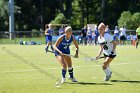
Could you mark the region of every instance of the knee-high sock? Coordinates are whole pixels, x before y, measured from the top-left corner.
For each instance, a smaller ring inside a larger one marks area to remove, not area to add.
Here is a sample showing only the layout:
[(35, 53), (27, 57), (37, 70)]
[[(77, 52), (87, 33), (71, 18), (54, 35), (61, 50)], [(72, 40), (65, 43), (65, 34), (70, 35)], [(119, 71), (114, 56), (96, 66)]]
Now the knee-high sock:
[(104, 71), (107, 77), (108, 76), (109, 76), (111, 72), (111, 71), (108, 66), (105, 70), (104, 68)]
[(52, 51), (54, 51), (52, 44), (51, 47)]
[(46, 50), (48, 50), (49, 46), (47, 45), (45, 49)]
[(65, 78), (66, 72), (66, 70), (62, 69), (62, 77)]
[(70, 78), (73, 78), (73, 68), (68, 68), (68, 73), (69, 71)]

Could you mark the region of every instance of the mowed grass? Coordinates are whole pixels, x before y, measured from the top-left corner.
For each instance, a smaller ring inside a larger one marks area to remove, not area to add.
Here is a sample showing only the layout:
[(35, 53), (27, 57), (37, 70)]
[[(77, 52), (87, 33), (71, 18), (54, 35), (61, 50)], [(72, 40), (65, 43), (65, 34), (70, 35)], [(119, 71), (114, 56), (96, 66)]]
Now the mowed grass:
[[(54, 54), (50, 53), (45, 53), (44, 51), (45, 45), (10, 45), (6, 45), (2, 44), (4, 45), (0, 45), (0, 93), (140, 93), (140, 47), (137, 49), (130, 45), (126, 46), (117, 46), (117, 56), (113, 61), (110, 66), (113, 73), (111, 80), (106, 82), (103, 81), (104, 75), (105, 75), (101, 67), (102, 65), (103, 59), (97, 62), (99, 63), (91, 62), (86, 62), (84, 61), (84, 57), (88, 56), (95, 57), (98, 52), (99, 48), (99, 46), (78, 46), (80, 47), (80, 51), (79, 58), (77, 59), (73, 59), (74, 74), (77, 79), (80, 82), (76, 83), (73, 83), (69, 80), (67, 79), (65, 84), (60, 84), (60, 87), (56, 87), (56, 83), (61, 77), (61, 67), (58, 63), (58, 62), (55, 58)], [(72, 44), (71, 49), (72, 54), (74, 54), (74, 47)], [(68, 72), (67, 75), (68, 77)]]

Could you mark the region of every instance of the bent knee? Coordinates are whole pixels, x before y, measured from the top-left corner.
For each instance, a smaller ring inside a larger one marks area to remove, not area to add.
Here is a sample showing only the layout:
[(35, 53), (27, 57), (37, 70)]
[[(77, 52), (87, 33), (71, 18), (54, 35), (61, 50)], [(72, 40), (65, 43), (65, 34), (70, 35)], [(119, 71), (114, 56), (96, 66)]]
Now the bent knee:
[(63, 68), (63, 69), (67, 69), (67, 65), (65, 64), (61, 64)]
[(109, 64), (108, 62), (104, 62), (102, 68), (102, 69), (106, 69)]

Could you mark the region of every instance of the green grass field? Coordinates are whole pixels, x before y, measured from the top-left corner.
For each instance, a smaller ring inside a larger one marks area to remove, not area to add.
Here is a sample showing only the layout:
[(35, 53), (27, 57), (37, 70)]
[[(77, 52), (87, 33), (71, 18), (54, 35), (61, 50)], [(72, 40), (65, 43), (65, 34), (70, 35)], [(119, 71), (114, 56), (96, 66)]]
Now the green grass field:
[[(60, 66), (52, 53), (47, 53), (47, 55), (44, 51), (45, 45), (14, 45), (12, 44), (8, 45), (2, 44), (4, 45), (0, 45), (0, 93), (140, 93), (140, 47), (137, 49), (132, 46), (133, 45), (123, 46), (117, 46), (117, 56), (111, 64), (110, 66), (113, 72), (113, 74), (111, 80), (106, 82), (103, 81), (104, 75), (104, 73), (102, 69), (101, 70), (101, 65), (103, 61), (102, 58), (98, 63), (92, 62), (85, 62), (84, 59), (85, 56), (96, 56), (97, 53), (99, 49), (99, 46), (79, 46), (80, 48), (80, 54), (78, 59), (73, 59), (73, 63), (74, 71), (75, 76), (79, 82), (77, 83), (73, 83), (69, 80), (67, 79), (65, 84), (61, 84), (60, 87), (56, 87), (56, 83), (61, 77), (61, 66)], [(71, 46), (72, 54), (74, 53), (74, 46)], [(68, 77), (68, 72), (67, 75)]]

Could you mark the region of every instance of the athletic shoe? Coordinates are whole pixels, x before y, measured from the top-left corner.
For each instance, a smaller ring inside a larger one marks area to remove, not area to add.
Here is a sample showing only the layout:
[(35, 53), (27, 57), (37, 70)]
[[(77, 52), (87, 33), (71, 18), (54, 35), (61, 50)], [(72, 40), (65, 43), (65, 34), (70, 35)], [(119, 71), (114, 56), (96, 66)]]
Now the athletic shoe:
[(77, 78), (72, 77), (74, 78), (70, 78), (70, 76), (68, 76), (68, 80), (69, 79), (73, 82), (79, 82), (75, 79)]
[(62, 78), (61, 81), (61, 83), (65, 83), (66, 79), (64, 78)]
[(110, 77), (111, 79), (112, 72), (110, 72), (110, 75), (105, 77), (104, 81), (109, 81)]

